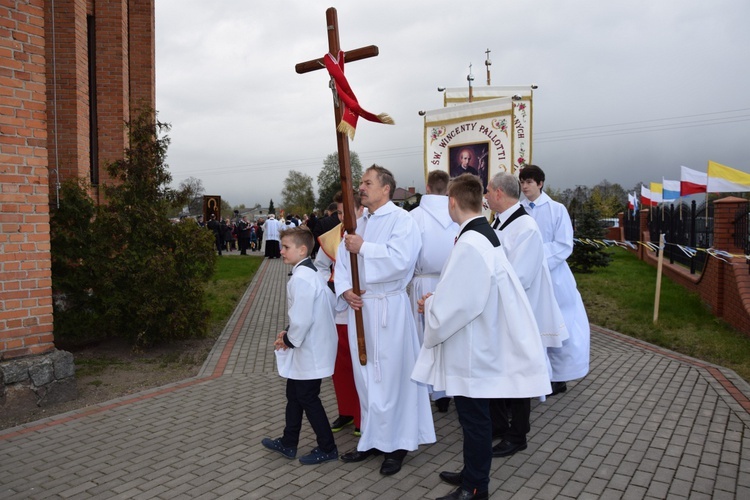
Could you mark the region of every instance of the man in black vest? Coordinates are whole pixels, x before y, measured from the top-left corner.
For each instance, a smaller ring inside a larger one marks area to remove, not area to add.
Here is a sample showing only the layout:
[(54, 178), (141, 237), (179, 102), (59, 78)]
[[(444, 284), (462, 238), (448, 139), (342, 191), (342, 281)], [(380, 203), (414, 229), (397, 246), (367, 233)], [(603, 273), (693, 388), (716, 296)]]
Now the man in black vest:
[[(489, 207), (496, 213), (493, 225), (504, 250), (526, 293), (536, 318), (538, 328), (544, 347), (560, 347), (567, 336), (563, 318), (554, 296), (554, 291), (546, 261), (542, 236), (536, 223), (519, 202), (520, 184), (514, 176), (506, 173), (498, 173), (489, 182), (486, 196)], [(493, 437), (500, 439), (500, 443), (493, 447), (493, 457), (507, 457), (527, 448), (526, 436), (530, 430), (530, 398), (491, 400), (490, 407), (493, 424)], [(536, 330), (529, 329), (524, 333), (536, 336)]]

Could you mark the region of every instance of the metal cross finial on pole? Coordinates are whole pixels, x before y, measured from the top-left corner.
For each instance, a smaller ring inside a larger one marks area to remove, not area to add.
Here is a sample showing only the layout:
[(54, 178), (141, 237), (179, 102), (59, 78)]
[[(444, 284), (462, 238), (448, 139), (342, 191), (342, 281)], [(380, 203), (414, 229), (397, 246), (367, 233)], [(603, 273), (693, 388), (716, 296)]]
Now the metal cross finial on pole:
[[(344, 228), (350, 234), (356, 234), (356, 217), (355, 213), (348, 138), (346, 134), (337, 130), (336, 134), (343, 199), (344, 215)], [(328, 52), (334, 57), (339, 57), (340, 46), (336, 8), (328, 8), (326, 12), (326, 21), (328, 40)], [(357, 309), (355, 316), (358, 349), (360, 364), (365, 365), (367, 360), (362, 311)], [(371, 57), (377, 56), (379, 52), (377, 46), (372, 45), (344, 52), (344, 58), (347, 63)], [(300, 63), (295, 66), (296, 72), (300, 74), (325, 68), (324, 58), (312, 60)], [(358, 267), (357, 255), (352, 253), (350, 257), (352, 277), (352, 288), (354, 293), (361, 295)], [(344, 107), (332, 82), (335, 121), (337, 128), (342, 119), (344, 111)]]
[(473, 102), (473, 88), (472, 83), (474, 79), (474, 77), (472, 73), (472, 65), (470, 62), (469, 69), (469, 74), (467, 75), (467, 79), (469, 87), (469, 93), (468, 102)]
[(486, 53), (486, 57), (485, 64), (486, 68), (487, 86), (491, 86), (491, 82), (490, 67), (492, 63), (489, 57), (490, 52), (491, 52), (489, 48), (484, 52)]

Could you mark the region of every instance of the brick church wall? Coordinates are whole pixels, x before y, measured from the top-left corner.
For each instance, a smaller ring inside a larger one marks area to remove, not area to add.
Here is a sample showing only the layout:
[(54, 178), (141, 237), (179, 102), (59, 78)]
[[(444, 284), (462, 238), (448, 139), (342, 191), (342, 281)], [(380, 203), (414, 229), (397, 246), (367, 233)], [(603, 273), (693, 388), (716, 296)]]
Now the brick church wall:
[(0, 360), (44, 353), (53, 349), (50, 248), (49, 235), (49, 200), (47, 158), (47, 132), (45, 62), (44, 1), (12, 2), (4, 0), (0, 2), (0, 274)]
[[(69, 397), (75, 393), (72, 357), (54, 348), (50, 240), (50, 206), (58, 204), (57, 183), (72, 178), (98, 179), (99, 184), (108, 181), (105, 168), (107, 163), (121, 158), (128, 143), (125, 124), (139, 107), (155, 108), (155, 53), (154, 0), (0, 0), (0, 407), (4, 411), (23, 404), (41, 405)], [(89, 21), (93, 22), (95, 62), (89, 65)], [(90, 102), (90, 68), (95, 67), (95, 103)], [(93, 185), (92, 194), (99, 203), (103, 201), (98, 185)], [(91, 109), (96, 109), (93, 145)], [(98, 163), (92, 165), (94, 147), (98, 153)]]

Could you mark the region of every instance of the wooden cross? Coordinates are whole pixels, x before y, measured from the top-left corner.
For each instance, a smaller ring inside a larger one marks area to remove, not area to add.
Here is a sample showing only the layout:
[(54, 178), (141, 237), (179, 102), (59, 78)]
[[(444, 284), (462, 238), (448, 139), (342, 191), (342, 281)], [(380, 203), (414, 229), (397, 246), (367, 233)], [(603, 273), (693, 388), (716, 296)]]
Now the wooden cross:
[[(340, 173), (343, 197), (344, 217), (344, 228), (350, 234), (356, 234), (356, 222), (350, 160), (349, 144), (347, 134), (336, 131)], [(335, 8), (331, 7), (326, 10), (326, 20), (328, 35), (328, 51), (332, 56), (337, 57), (340, 51), (340, 44), (338, 30), (337, 13)], [(361, 365), (366, 365), (367, 359), (362, 310), (356, 310), (355, 315), (359, 360)], [(344, 61), (351, 62), (379, 55), (377, 46), (372, 45), (345, 52)], [(295, 66), (296, 72), (300, 74), (325, 68), (323, 58), (299, 63)], [(352, 288), (354, 293), (361, 296), (358, 268), (357, 255), (352, 253), (350, 257), (352, 278)], [(343, 117), (343, 104), (336, 94), (335, 85), (331, 85), (334, 96), (334, 111), (336, 128)]]

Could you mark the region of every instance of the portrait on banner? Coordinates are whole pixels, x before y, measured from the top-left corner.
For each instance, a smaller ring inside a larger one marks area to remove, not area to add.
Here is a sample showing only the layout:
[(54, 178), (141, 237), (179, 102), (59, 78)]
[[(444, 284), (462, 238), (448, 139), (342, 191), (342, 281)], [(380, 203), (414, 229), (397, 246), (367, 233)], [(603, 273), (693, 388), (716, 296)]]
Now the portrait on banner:
[(488, 181), (488, 156), (490, 148), (490, 144), (487, 140), (482, 142), (462, 144), (449, 147), (450, 165), (450, 170), (449, 174), (451, 178), (456, 177), (465, 173), (470, 173), (478, 176), (481, 180), (484, 188), (486, 189)]

